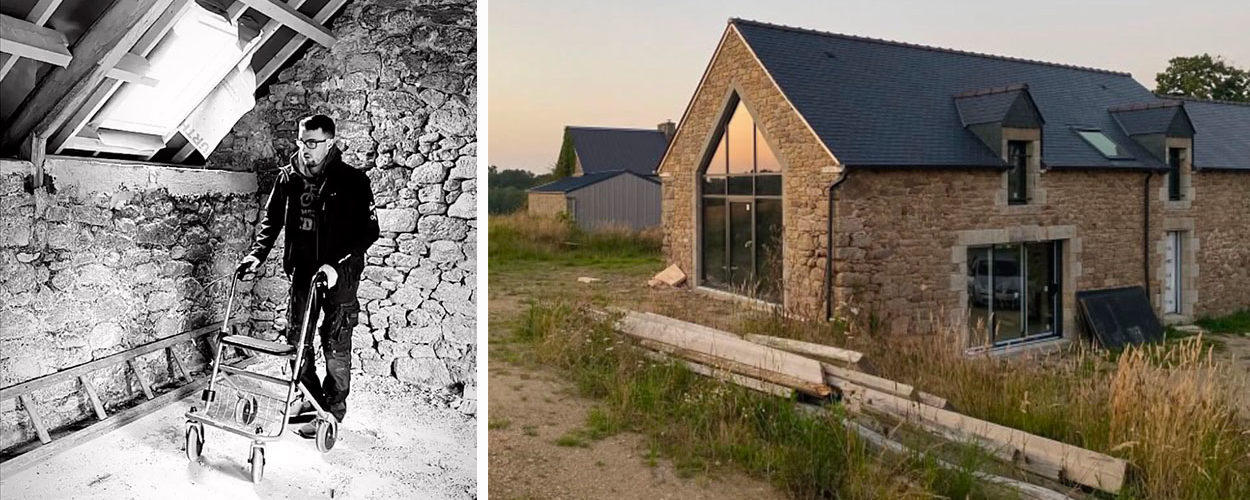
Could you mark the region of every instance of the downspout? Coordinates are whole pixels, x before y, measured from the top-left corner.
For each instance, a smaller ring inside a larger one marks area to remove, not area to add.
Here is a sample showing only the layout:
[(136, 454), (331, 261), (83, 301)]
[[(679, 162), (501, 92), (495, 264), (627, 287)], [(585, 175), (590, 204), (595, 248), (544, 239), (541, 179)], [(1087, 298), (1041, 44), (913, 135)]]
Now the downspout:
[(825, 303), (826, 321), (832, 320), (833, 300), (832, 296), (833, 282), (833, 226), (836, 215), (836, 190), (846, 179), (846, 169), (845, 165), (838, 176), (830, 185), (828, 189), (828, 203), (826, 241), (825, 291)]
[(1150, 256), (1149, 243), (1150, 221), (1150, 180), (1154, 172), (1149, 170), (1145, 176), (1143, 186), (1143, 233), (1142, 237), (1143, 247), (1143, 284), (1146, 295), (1149, 301), (1150, 293)]

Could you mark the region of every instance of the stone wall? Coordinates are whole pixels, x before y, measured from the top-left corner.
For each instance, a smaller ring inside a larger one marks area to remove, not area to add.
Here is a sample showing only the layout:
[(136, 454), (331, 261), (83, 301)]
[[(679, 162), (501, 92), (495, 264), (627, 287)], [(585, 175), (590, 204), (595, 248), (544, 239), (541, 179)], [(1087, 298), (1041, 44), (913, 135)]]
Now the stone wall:
[[(339, 41), (330, 49), (312, 44), (300, 59), (281, 72), (251, 112), (244, 116), (207, 161), (211, 168), (251, 168), (261, 179), (264, 194), (277, 169), (296, 151), (297, 119), (313, 113), (327, 114), (336, 121), (338, 142), (348, 163), (367, 172), (372, 184), (383, 237), (370, 249), (359, 294), (364, 311), (354, 336), (354, 367), (420, 385), (461, 389), (475, 378), (476, 188), (476, 51), (474, 2), (464, 1), (415, 1), (358, 0), (349, 3), (330, 26)], [(288, 283), (280, 270), (279, 258), (271, 258), (256, 287), (255, 328), (269, 335), (284, 322)], [(472, 400), (461, 405), (461, 410), (472, 411)]]
[(530, 192), (527, 197), (527, 211), (530, 215), (542, 217), (554, 217), (559, 214), (567, 212), (568, 204), (565, 193), (546, 193)]
[(1197, 317), (1222, 315), (1250, 308), (1250, 172), (1216, 171), (1200, 171), (1193, 174), (1192, 205), (1196, 224), (1195, 231), (1198, 242), (1198, 272), (1197, 301), (1194, 312)]
[[(0, 378), (0, 388), (16, 384), (223, 319), (229, 274), (247, 246), (255, 216), (255, 182), (253, 174), (199, 171), (121, 162), (55, 158), (47, 161), (53, 189), (26, 190), (25, 182), (34, 171), (30, 163), (0, 159)], [(52, 429), (92, 415), (91, 404), (75, 380), (32, 393), (33, 401)], [(123, 364), (94, 372), (87, 377), (108, 409), (142, 396), (137, 379)], [(0, 450), (35, 438), (22, 406), (11, 399), (0, 402)], [(153, 385), (171, 380), (170, 364), (162, 351), (140, 357), (137, 364)], [(187, 342), (176, 347), (176, 353), (190, 369), (203, 364), (202, 356)]]
[(679, 130), (659, 170), (663, 185), (662, 220), (664, 231), (664, 252), (670, 262), (678, 265), (698, 285), (696, 254), (698, 223), (695, 217), (698, 174), (697, 169), (713, 138), (715, 124), (728, 112), (726, 108), (731, 92), (736, 92), (745, 104), (769, 145), (781, 161), (783, 170), (783, 223), (785, 230), (783, 274), (787, 283), (785, 305), (795, 312), (814, 314), (821, 304), (819, 295), (814, 297), (805, 290), (820, 290), (823, 285), (824, 245), (827, 210), (823, 194), (836, 175), (835, 162), (759, 65), (736, 31), (730, 26)]

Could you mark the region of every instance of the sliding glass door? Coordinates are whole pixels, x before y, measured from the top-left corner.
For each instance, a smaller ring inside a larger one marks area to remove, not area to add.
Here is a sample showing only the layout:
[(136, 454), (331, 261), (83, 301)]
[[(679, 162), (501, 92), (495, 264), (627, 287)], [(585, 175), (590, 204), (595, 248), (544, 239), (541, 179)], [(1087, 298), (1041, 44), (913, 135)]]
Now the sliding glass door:
[(1005, 244), (968, 248), (968, 293), (970, 314), (969, 322), (973, 337), (973, 345), (1003, 345), (1033, 339), (1060, 335), (1059, 319), (1060, 302), (1059, 241)]

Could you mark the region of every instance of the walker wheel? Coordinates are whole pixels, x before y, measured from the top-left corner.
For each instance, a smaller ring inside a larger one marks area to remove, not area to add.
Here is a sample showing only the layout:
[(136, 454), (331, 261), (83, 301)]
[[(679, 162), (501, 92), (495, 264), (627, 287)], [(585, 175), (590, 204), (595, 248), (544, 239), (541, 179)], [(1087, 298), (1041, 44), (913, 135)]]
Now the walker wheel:
[(337, 438), (337, 423), (322, 419), (318, 420), (315, 443), (318, 451), (325, 453), (331, 450), (335, 445)]
[(249, 460), (251, 467), (251, 478), (253, 483), (260, 483), (263, 478), (265, 460), (263, 447), (254, 445), (251, 449), (251, 456)]
[(186, 456), (190, 462), (196, 462), (202, 454), (204, 440), (201, 426), (193, 422), (187, 422), (185, 446)]

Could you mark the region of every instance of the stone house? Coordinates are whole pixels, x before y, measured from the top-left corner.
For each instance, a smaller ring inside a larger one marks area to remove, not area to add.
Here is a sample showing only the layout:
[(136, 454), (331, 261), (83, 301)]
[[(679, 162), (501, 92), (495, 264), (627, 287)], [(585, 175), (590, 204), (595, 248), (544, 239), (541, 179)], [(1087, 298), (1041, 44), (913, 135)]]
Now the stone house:
[(810, 317), (839, 317), (879, 325), (894, 332), (921, 332), (944, 328), (964, 333), (967, 348), (992, 348), (1032, 342), (1077, 338), (1076, 291), (1143, 285), (1157, 313), (1168, 323), (1233, 312), (1250, 306), (1250, 106), (1157, 96), (1124, 73), (902, 43), (731, 19), (657, 171), (662, 180), (665, 257), (688, 273), (692, 287), (753, 297)]
[(572, 157), (573, 171), (572, 176), (528, 189), (527, 210), (531, 215), (550, 216), (565, 213), (583, 229), (614, 226), (638, 229), (657, 226), (660, 221), (660, 184), (654, 172), (675, 130), (675, 125), (670, 121), (658, 125), (656, 129), (636, 129), (566, 126), (560, 157)]

